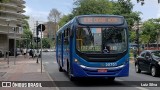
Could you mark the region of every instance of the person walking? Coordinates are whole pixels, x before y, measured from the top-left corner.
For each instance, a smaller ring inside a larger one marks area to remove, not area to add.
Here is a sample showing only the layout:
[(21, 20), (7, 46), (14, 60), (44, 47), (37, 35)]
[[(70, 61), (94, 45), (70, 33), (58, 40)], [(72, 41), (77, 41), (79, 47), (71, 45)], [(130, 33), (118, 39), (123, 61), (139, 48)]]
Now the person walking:
[(136, 61), (137, 54), (137, 50), (135, 46), (133, 49), (133, 53), (134, 61)]
[(29, 55), (34, 59), (34, 53), (32, 49), (29, 51)]
[(26, 58), (27, 52), (26, 48), (23, 49), (24, 58)]

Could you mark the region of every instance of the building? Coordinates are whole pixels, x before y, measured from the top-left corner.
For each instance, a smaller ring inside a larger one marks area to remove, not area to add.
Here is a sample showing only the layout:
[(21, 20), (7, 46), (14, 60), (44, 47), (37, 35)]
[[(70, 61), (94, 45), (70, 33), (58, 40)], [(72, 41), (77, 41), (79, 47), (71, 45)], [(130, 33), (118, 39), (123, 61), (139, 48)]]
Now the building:
[(45, 25), (46, 28), (44, 32), (43, 33), (43, 37), (46, 38), (50, 38), (51, 40), (55, 40), (55, 39), (57, 28), (56, 29), (57, 23), (52, 22), (48, 21), (50, 22), (46, 22)]
[(23, 9), (25, 8), (24, 3), (25, 5), (25, 1), (21, 0), (10, 0), (6, 2), (2, 2), (4, 1), (2, 0), (0, 2), (0, 50), (3, 50), (4, 52), (10, 50), (8, 51), (13, 52), (14, 50), (14, 40), (16, 40), (20, 39), (23, 32), (23, 30), (22, 26), (23, 22), (22, 22), (25, 16), (22, 13), (26, 12)]

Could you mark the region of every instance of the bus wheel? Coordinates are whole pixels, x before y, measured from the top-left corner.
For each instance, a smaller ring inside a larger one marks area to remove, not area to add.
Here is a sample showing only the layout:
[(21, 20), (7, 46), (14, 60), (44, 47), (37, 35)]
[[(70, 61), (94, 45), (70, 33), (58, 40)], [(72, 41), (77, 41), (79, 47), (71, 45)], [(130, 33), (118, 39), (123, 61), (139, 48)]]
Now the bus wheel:
[(63, 72), (63, 70), (61, 66), (59, 66), (59, 72)]
[(63, 72), (63, 70), (61, 66), (60, 67), (60, 62), (58, 61), (59, 66), (58, 64), (58, 66), (59, 72)]
[(110, 82), (113, 82), (115, 79), (115, 77), (108, 77), (108, 79), (106, 79)]

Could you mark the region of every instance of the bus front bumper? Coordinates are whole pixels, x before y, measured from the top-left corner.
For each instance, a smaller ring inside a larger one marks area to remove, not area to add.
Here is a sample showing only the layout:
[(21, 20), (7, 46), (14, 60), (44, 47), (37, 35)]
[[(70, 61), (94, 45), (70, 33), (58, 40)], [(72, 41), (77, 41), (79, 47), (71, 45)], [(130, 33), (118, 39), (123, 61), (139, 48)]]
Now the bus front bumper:
[[(124, 77), (130, 75), (128, 74), (129, 72), (129, 63), (124, 64), (126, 65), (122, 65), (115, 67), (108, 67), (102, 68), (92, 67), (88, 67), (83, 65), (79, 65), (75, 63), (73, 65), (73, 76), (76, 77)], [(106, 70), (106, 72), (100, 72), (97, 70)]]

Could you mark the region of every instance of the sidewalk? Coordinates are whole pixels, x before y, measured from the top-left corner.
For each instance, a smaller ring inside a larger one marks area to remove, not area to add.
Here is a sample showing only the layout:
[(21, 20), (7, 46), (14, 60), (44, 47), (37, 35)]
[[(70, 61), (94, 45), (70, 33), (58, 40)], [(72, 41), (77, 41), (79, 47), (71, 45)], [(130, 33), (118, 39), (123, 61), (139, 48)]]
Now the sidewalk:
[[(41, 66), (40, 62), (39, 64), (36, 63), (36, 59), (34, 59), (30, 58), (32, 59), (27, 58), (29, 57), (25, 58), (22, 56), (18, 56), (16, 59), (16, 63), (14, 66), (14, 59), (13, 57), (9, 58), (10, 64), (9, 62), (9, 66), (8, 68), (7, 59), (5, 61), (4, 58), (0, 58), (0, 81), (53, 81), (47, 72), (45, 71), (43, 65), (42, 68), (42, 74), (41, 71)], [(31, 87), (33, 88), (29, 87), (30, 88), (26, 87), (21, 88), (17, 87), (8, 88), (6, 87), (0, 87), (0, 90), (55, 90), (58, 88), (54, 87), (37, 87), (39, 88)], [(55, 86), (54, 84), (53, 86)]]

